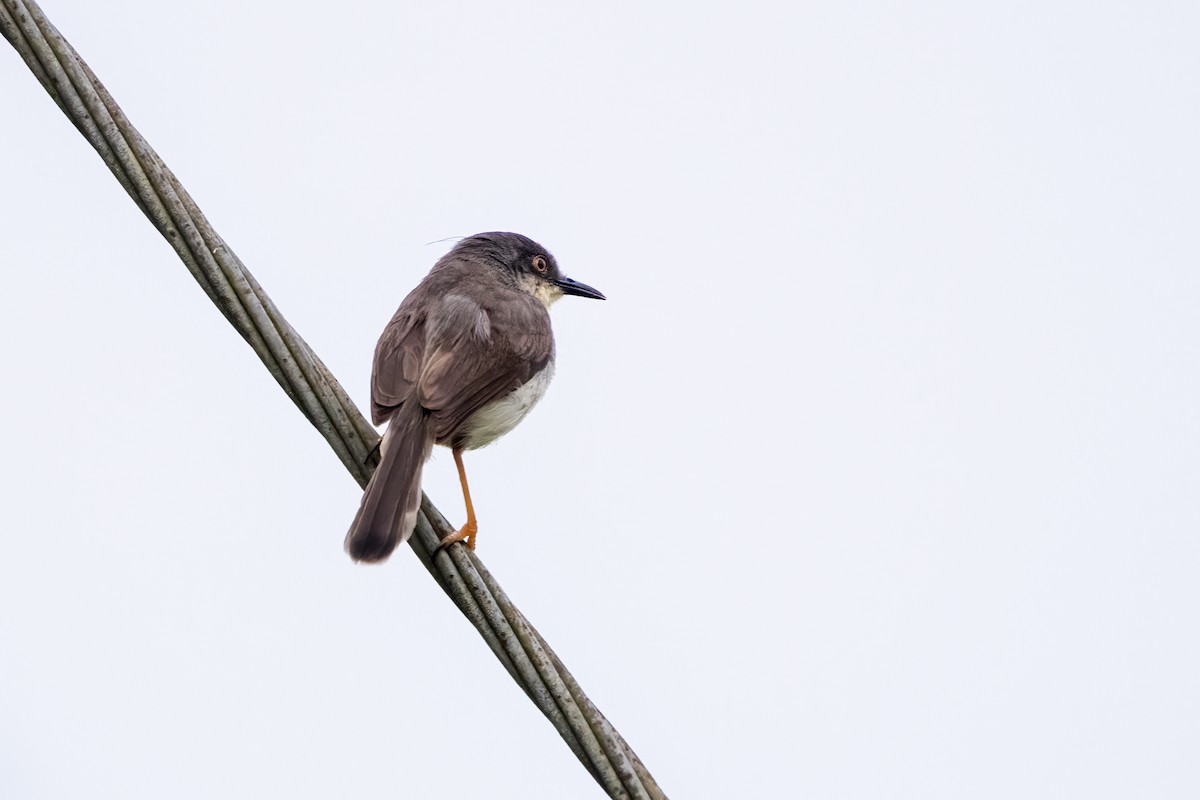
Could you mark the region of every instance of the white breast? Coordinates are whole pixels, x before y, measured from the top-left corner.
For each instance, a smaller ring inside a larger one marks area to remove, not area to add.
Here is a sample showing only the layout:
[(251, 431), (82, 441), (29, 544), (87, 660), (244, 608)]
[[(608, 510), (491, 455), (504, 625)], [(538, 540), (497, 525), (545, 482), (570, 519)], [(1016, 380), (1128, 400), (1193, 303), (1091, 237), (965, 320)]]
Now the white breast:
[(542, 370), (511, 393), (484, 406), (472, 415), (464, 424), (462, 439), (464, 449), (476, 449), (490, 444), (513, 429), (529, 412), (544, 395), (554, 374), (554, 363), (552, 359)]

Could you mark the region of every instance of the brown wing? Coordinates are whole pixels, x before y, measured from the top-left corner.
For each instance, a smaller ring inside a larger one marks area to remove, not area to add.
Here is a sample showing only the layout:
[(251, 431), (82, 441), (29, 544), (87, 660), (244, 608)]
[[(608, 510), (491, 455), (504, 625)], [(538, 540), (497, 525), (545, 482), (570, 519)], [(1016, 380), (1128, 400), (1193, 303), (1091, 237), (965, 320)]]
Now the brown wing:
[(543, 369), (553, 357), (553, 339), (548, 313), (540, 302), (524, 292), (512, 291), (484, 307), (465, 298), (452, 296), (437, 306), (437, 316), (428, 320), (428, 347), (418, 381), (417, 396), (420, 403), (433, 417), (435, 441), (450, 443), (464, 422), (483, 406), (515, 390)]
[(376, 347), (372, 374), (372, 421), (377, 425), (390, 418), (412, 393), (422, 368), (426, 346), (425, 320), (423, 315), (406, 301), (389, 323)]
[(460, 426), (484, 405), (513, 391), (543, 369), (553, 356), (553, 338), (548, 314), (541, 302), (522, 292), (509, 290), (489, 295), (485, 306), (457, 293), (439, 297), (427, 292), (423, 302), (404, 301), (377, 344), (372, 379), (372, 415), (376, 425), (391, 417), (400, 406), (414, 396), (433, 419), (435, 441), (449, 442)]

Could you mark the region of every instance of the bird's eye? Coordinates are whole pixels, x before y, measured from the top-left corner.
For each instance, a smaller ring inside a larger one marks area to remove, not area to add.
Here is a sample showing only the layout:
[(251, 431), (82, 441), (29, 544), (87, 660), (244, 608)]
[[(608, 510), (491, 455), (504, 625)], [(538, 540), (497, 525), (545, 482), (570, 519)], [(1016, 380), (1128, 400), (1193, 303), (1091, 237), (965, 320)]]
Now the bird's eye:
[(548, 262), (542, 255), (533, 256), (532, 262), (532, 266), (538, 273), (545, 274), (548, 268)]

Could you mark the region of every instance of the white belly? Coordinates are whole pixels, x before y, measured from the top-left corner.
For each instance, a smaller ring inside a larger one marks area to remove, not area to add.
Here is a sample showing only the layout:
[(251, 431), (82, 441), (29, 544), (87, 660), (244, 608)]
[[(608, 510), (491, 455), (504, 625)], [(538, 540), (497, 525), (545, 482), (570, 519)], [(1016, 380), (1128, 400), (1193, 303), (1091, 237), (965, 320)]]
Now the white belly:
[(545, 368), (513, 392), (486, 405), (476, 412), (465, 422), (461, 439), (464, 449), (476, 449), (486, 446), (510, 431), (522, 420), (544, 395), (554, 374), (554, 362), (550, 361)]

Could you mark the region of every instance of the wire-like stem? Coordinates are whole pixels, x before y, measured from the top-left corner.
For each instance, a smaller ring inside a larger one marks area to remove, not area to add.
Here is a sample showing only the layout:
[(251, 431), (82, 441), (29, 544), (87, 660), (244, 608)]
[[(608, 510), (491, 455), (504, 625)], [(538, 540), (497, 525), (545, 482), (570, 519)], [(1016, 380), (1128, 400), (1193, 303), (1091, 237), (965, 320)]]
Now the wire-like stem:
[[(31, 0), (0, 0), (0, 32), (67, 116), (100, 155), (124, 189), (164, 237), (211, 300), (259, 356), (264, 365), (309, 421), (319, 430), (357, 482), (365, 486), (374, 468), (377, 434), (331, 374), (286, 320), (237, 256), (217, 234), (181, 184), (131, 124), (89, 68)], [(631, 748), (589, 700), (549, 646), (513, 604), (475, 554), (459, 544), (438, 551), (439, 540), (454, 530), (425, 496), (411, 547), (422, 563), (481, 636), (511, 676), (560, 733), (563, 739), (610, 797), (653, 800), (666, 797)]]

